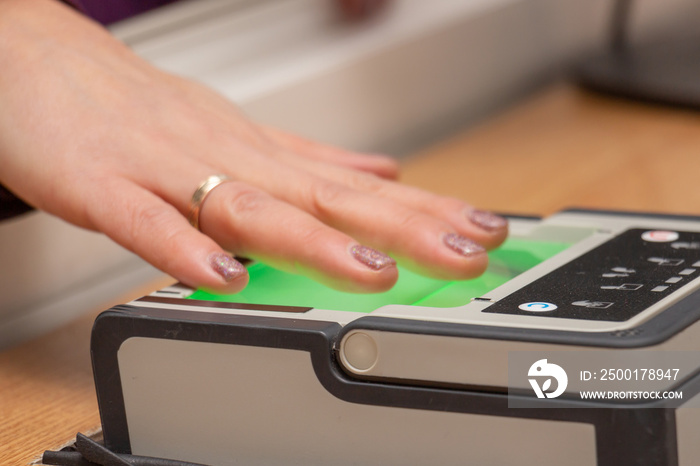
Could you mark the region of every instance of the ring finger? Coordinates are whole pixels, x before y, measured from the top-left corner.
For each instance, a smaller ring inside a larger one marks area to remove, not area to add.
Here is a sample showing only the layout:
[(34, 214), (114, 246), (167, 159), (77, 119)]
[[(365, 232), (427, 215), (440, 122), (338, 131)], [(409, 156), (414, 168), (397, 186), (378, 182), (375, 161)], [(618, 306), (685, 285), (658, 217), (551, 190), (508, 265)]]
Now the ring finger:
[(265, 180), (260, 180), (265, 189), (279, 199), (294, 205), (332, 227), (345, 232), (364, 243), (389, 253), (405, 266), (422, 273), (440, 278), (453, 279), (473, 278), (483, 272), (487, 264), (487, 256), (483, 247), (461, 234), (447, 222), (387, 198), (358, 191), (289, 166), (276, 166), (267, 171)]

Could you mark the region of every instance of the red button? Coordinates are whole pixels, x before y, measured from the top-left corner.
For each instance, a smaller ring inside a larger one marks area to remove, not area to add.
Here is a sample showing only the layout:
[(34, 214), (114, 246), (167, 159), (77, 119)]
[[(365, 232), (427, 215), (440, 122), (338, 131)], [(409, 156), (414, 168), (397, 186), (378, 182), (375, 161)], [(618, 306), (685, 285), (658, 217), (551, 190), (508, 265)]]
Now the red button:
[(647, 231), (642, 234), (642, 240), (650, 242), (670, 242), (675, 241), (679, 238), (679, 234), (674, 231), (655, 230), (651, 231)]

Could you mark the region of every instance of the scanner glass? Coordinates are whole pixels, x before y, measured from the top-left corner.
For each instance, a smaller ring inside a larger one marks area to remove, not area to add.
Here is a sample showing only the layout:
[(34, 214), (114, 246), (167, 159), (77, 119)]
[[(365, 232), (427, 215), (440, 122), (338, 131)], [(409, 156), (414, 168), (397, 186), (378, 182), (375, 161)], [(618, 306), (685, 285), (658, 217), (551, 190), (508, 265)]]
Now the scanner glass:
[(469, 303), (472, 298), (480, 297), (541, 262), (568, 248), (570, 243), (542, 241), (516, 238), (510, 238), (499, 248), (491, 252), (489, 267), (483, 275), (475, 279), (462, 281), (448, 281), (431, 279), (400, 268), (398, 282), (390, 291), (376, 294), (358, 294), (335, 291), (308, 278), (283, 272), (261, 263), (254, 263), (249, 266), (250, 283), (241, 293), (222, 295), (208, 293), (200, 290), (190, 295), (189, 299), (210, 301), (309, 307), (321, 309), (369, 313), (385, 305), (394, 304), (415, 305), (431, 307), (457, 307)]

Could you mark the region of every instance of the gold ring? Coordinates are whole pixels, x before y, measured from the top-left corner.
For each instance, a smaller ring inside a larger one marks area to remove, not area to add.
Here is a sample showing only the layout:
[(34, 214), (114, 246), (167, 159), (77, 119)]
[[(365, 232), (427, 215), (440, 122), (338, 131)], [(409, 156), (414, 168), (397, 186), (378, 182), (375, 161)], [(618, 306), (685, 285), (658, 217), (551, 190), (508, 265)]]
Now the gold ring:
[(199, 217), (201, 209), (205, 199), (212, 190), (223, 183), (231, 180), (227, 175), (220, 174), (210, 176), (200, 184), (192, 196), (190, 203), (190, 208), (188, 218), (189, 223), (195, 228), (199, 230)]

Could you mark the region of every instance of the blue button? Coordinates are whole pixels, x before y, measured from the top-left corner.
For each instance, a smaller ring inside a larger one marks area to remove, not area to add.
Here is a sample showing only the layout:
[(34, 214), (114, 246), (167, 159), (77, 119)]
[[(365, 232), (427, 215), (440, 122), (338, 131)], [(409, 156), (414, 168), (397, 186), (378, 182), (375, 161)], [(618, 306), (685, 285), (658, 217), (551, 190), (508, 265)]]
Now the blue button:
[(524, 311), (531, 312), (548, 312), (556, 310), (558, 306), (552, 303), (544, 302), (530, 302), (519, 305), (519, 309)]

